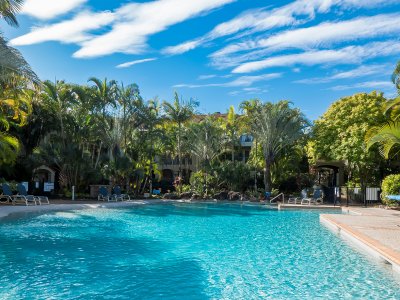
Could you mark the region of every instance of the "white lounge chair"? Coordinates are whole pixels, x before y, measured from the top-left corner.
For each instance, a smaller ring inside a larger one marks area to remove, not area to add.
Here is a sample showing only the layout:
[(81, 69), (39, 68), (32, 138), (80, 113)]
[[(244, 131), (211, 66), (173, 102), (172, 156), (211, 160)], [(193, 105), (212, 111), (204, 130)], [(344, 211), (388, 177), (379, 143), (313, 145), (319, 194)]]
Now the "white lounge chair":
[(314, 204), (322, 204), (323, 202), (323, 193), (321, 189), (315, 189), (312, 197), (303, 197), (302, 201), (301, 202), (302, 205), (307, 204), (309, 205)]

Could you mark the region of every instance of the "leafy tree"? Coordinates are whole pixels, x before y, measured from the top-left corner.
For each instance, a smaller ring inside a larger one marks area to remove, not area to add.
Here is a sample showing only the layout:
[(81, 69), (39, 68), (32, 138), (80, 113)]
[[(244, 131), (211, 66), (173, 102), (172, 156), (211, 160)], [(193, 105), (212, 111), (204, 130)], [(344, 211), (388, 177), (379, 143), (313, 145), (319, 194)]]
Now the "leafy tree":
[(349, 172), (349, 180), (357, 181), (364, 187), (369, 181), (373, 180), (373, 175), (380, 161), (377, 151), (368, 151), (365, 142), (365, 136), (369, 128), (383, 124), (386, 120), (385, 116), (382, 111), (382, 107), (387, 103), (382, 93), (373, 92), (369, 94), (363, 93), (343, 98), (333, 103), (325, 113), (315, 123), (312, 140), (310, 145), (312, 150), (309, 154), (313, 159), (340, 160), (346, 161)]
[(253, 109), (247, 110), (247, 117), (250, 123), (252, 135), (257, 139), (261, 146), (265, 164), (264, 173), (264, 185), (266, 191), (271, 191), (272, 187), (271, 169), (277, 161), (280, 154), (288, 148), (292, 146), (303, 137), (308, 123), (303, 114), (298, 109), (290, 107), (290, 102), (286, 101), (280, 101), (276, 103), (269, 102), (262, 104), (258, 102), (254, 102)]

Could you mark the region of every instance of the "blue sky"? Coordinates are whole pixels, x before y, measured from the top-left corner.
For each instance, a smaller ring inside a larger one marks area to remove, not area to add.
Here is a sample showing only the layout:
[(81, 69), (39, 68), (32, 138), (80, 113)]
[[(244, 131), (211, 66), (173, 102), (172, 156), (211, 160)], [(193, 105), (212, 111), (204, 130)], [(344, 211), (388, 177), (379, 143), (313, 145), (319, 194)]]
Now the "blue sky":
[(1, 22), (1, 29), (11, 44), (19, 49), (42, 79), (64, 79), (71, 82), (85, 83), (90, 76), (113, 79), (126, 84), (137, 83), (143, 96), (147, 99), (157, 96), (162, 100), (171, 100), (175, 90), (185, 98), (193, 97), (200, 101), (200, 112), (225, 112), (231, 104), (237, 106), (243, 100), (257, 98), (267, 101), (290, 100), (311, 119), (315, 119), (324, 112), (335, 99), (358, 92), (380, 90), (390, 97), (395, 96), (395, 90), (390, 81), (390, 74), (400, 57), (400, 0), (299, 0), (295, 1), (227, 0), (172, 0), (134, 1), (76, 0), (61, 1), (47, 0), (26, 0), (22, 12), (19, 16), (20, 28), (12, 28)]

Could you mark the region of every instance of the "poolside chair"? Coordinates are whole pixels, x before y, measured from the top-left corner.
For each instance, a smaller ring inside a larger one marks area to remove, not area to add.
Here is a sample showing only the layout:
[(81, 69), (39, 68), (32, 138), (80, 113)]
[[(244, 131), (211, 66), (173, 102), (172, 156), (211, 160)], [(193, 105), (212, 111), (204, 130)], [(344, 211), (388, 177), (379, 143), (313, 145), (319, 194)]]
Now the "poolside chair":
[(27, 191), (24, 185), (20, 183), (17, 185), (17, 189), (18, 193), (16, 196), (17, 197), (25, 197), (26, 199), (31, 198), (33, 198), (39, 205), (46, 204), (50, 204), (47, 196), (40, 196), (28, 195)]
[(303, 199), (301, 201), (302, 206), (304, 204), (312, 205), (310, 204), (322, 204), (323, 202), (323, 193), (321, 189), (315, 189), (312, 197), (303, 197)]
[(13, 194), (10, 188), (7, 184), (3, 183), (2, 186), (3, 193), (0, 196), (0, 203), (12, 203), (13, 198)]
[(290, 197), (287, 202), (289, 204), (302, 204), (302, 200), (308, 198), (307, 194), (307, 190), (305, 189), (304, 188), (301, 192), (301, 197)]
[(106, 187), (103, 186), (99, 188), (98, 201), (109, 201), (107, 202), (113, 201), (117, 201), (117, 197), (114, 195), (110, 195)]
[(130, 200), (130, 196), (127, 194), (122, 194), (120, 186), (115, 186), (113, 189), (113, 196), (115, 196), (117, 200), (118, 202), (118, 200), (123, 201)]
[(37, 200), (32, 196), (33, 197), (27, 197), (19, 195), (13, 195), (13, 193), (9, 185), (5, 183), (3, 183), (2, 187), (3, 193), (3, 197), (7, 197), (9, 201), (11, 201), (13, 205), (20, 203), (28, 206), (29, 205), (35, 205), (37, 204)]

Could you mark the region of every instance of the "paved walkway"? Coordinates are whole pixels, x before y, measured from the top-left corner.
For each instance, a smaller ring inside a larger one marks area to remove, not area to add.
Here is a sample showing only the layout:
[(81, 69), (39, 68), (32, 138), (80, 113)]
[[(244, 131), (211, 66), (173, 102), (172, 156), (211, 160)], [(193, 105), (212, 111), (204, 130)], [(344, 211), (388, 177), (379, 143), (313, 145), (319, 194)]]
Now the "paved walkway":
[(355, 240), (360, 245), (365, 247), (370, 252), (392, 264), (393, 269), (400, 272), (400, 211), (382, 209), (378, 208), (343, 208), (343, 212), (347, 212), (350, 214), (330, 215), (320, 215), (321, 222), (337, 232)]

